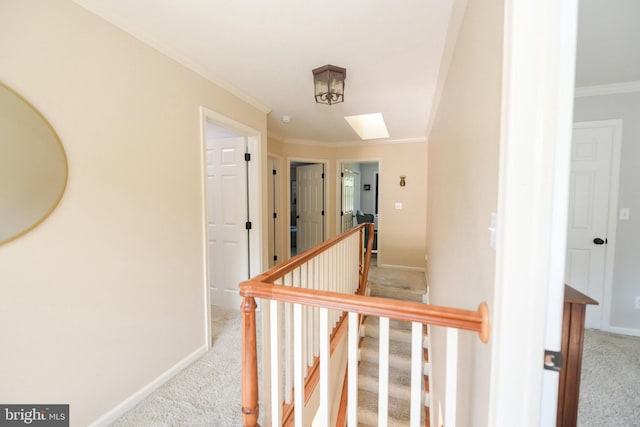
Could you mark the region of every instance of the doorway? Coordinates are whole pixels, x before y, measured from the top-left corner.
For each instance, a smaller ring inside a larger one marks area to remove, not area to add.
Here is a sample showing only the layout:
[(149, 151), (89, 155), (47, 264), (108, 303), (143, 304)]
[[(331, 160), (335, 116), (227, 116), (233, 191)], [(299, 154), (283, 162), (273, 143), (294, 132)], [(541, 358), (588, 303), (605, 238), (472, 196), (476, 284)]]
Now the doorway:
[(609, 330), (613, 274), (620, 166), (622, 120), (599, 121), (574, 123), (571, 156), (571, 165), (565, 282), (574, 288), (596, 300), (600, 305), (587, 305), (585, 327), (590, 328)]
[(257, 274), (262, 269), (260, 235), (261, 226), (260, 161), (260, 133), (221, 115), (202, 108), (204, 162), (203, 171), (205, 206), (204, 218), (206, 247), (205, 251), (207, 311), (210, 305), (238, 310), (242, 301), (238, 292), (238, 284)]
[(307, 250), (323, 242), (325, 238), (325, 173), (326, 167), (325, 163), (298, 161), (290, 161), (289, 165), (290, 179), (289, 193), (290, 209), (290, 256), (294, 256)]
[(375, 160), (367, 161), (356, 161), (340, 161), (338, 165), (340, 172), (340, 206), (338, 224), (341, 226), (339, 232), (344, 232), (358, 224), (358, 218), (362, 218), (364, 213), (365, 221), (372, 218), (375, 231), (373, 253), (378, 253), (377, 234), (378, 234), (379, 194), (379, 161)]

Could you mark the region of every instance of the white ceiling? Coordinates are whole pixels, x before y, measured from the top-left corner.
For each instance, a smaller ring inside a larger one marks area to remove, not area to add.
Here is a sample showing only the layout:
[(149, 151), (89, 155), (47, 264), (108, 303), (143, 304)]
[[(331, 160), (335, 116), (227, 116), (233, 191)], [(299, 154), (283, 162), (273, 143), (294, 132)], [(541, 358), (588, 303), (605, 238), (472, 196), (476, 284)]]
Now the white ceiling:
[(576, 60), (576, 86), (581, 87), (625, 82), (640, 81), (640, 0), (579, 0), (578, 36)]
[[(425, 139), (451, 13), (454, 4), (466, 0), (325, 0), (321, 2), (288, 0), (73, 0), (79, 4), (268, 112), (269, 135), (288, 141), (351, 142), (360, 140), (343, 118), (349, 115), (383, 113), (392, 141)], [(580, 0), (576, 87), (640, 80), (640, 50), (637, 45), (640, 40), (640, 0)], [(311, 69), (330, 64), (347, 68), (345, 102), (330, 106), (314, 103)], [(291, 124), (281, 122), (282, 115), (291, 115)]]
[[(270, 112), (268, 119), (269, 134), (283, 139), (331, 142), (360, 141), (343, 117), (349, 115), (383, 113), (392, 140), (424, 139), (439, 70), (453, 0), (404, 0), (400, 2), (385, 0), (325, 0), (321, 2), (294, 0), (74, 0), (79, 4), (227, 88), (247, 95)], [(330, 106), (315, 103), (311, 69), (327, 64), (331, 64), (347, 68), (345, 102)], [(291, 124), (283, 124), (282, 115), (292, 116)]]

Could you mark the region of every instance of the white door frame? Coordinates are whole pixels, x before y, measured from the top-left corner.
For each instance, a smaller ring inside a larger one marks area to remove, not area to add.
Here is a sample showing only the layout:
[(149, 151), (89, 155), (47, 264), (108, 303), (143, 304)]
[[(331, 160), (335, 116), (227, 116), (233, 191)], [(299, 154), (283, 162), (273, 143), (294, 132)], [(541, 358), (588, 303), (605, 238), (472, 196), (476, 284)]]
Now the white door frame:
[[(341, 193), (341, 189), (342, 183), (340, 174), (344, 165), (348, 163), (377, 163), (378, 167), (379, 181), (382, 176), (382, 164), (383, 160), (379, 158), (353, 158), (349, 159), (336, 159), (336, 206), (335, 212), (336, 222), (336, 233), (341, 234), (341, 210), (342, 206)], [(378, 222), (378, 230), (380, 226)]]
[(623, 123), (621, 119), (613, 119), (611, 120), (585, 121), (573, 123), (573, 127), (579, 129), (597, 127), (609, 127), (613, 129), (613, 138), (611, 156), (611, 169), (609, 190), (607, 228), (606, 236), (608, 240), (605, 253), (604, 279), (603, 300), (598, 302), (602, 304), (601, 323), (601, 329), (605, 331), (611, 331), (620, 332), (611, 327), (611, 308), (612, 288), (615, 256), (616, 234), (618, 214), (618, 203), (620, 172), (622, 137), (622, 131)]
[(577, 25), (577, 0), (558, 1), (554, 0), (505, 0), (502, 83), (502, 104), (495, 285), (492, 313), (492, 343), (488, 425), (495, 427), (555, 425), (559, 373), (543, 369), (545, 349), (559, 351), (560, 347), (564, 284), (571, 142)]
[(200, 107), (201, 150), (201, 178), (202, 230), (204, 281), (203, 286), (204, 290), (205, 336), (207, 347), (211, 348), (211, 314), (210, 309), (211, 301), (209, 285), (210, 273), (209, 268), (208, 233), (207, 220), (208, 216), (206, 187), (207, 183), (206, 148), (206, 126), (207, 120), (211, 121), (220, 126), (234, 131), (247, 137), (247, 145), (251, 158), (251, 165), (248, 169), (248, 180), (249, 192), (248, 196), (249, 218), (252, 224), (252, 231), (249, 235), (249, 253), (250, 257), (249, 270), (251, 278), (263, 270), (263, 258), (262, 235), (263, 225), (262, 210), (263, 200), (261, 179), (262, 175), (262, 134), (257, 130), (204, 107)]
[[(278, 260), (274, 263), (277, 264), (283, 261), (285, 257), (284, 239), (282, 237), (284, 234), (284, 223), (288, 225), (289, 221), (283, 213), (283, 206), (282, 202), (283, 198), (283, 179), (285, 175), (283, 172), (283, 166), (282, 156), (270, 153), (267, 153), (268, 161), (275, 161), (277, 173), (274, 185), (275, 198), (274, 203), (274, 208), (277, 218), (276, 224), (274, 232), (274, 237), (276, 242), (275, 249)], [(269, 211), (267, 220), (272, 221), (271, 214)], [(268, 171), (267, 172), (269, 177), (273, 174)], [(274, 260), (268, 260), (269, 264)], [(268, 197), (272, 197), (270, 194)]]
[[(324, 208), (325, 214), (323, 217), (323, 239), (326, 240), (328, 236), (327, 237), (328, 226), (327, 222), (328, 214), (327, 216), (328, 208), (327, 209), (328, 201), (328, 189), (329, 185), (328, 178), (330, 175), (330, 162), (326, 159), (318, 159), (294, 157), (287, 157), (285, 169), (287, 188), (286, 195), (287, 219), (287, 224), (289, 227), (290, 221), (291, 199), (291, 163), (307, 163), (324, 164), (324, 171), (325, 179), (323, 192), (324, 202)], [(291, 233), (287, 231), (286, 235), (288, 259), (291, 257)]]

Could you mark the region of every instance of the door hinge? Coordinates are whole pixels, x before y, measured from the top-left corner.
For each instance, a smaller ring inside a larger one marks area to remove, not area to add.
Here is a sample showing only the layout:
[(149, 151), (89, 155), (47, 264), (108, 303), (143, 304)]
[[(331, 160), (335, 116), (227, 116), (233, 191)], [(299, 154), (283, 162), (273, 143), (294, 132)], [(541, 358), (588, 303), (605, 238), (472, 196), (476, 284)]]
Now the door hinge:
[(274, 175), (278, 174), (277, 173), (277, 172), (274, 168), (272, 171), (273, 176)]
[(340, 176), (342, 177), (340, 178), (344, 177), (344, 173), (342, 171)]
[(544, 359), (544, 369), (555, 371), (559, 372), (562, 367), (562, 353), (560, 352), (545, 350)]
[(325, 178), (325, 174), (323, 172), (321, 175), (322, 180), (323, 179)]
[(247, 162), (251, 160), (251, 154), (249, 153), (245, 153), (244, 156), (244, 160), (247, 161)]
[(251, 230), (252, 228), (252, 223), (249, 221), (247, 221), (245, 225), (246, 230)]
[(324, 216), (325, 214), (324, 209), (322, 212), (321, 210), (321, 215)]
[(342, 216), (344, 216), (344, 212), (342, 210), (340, 214)]
[(273, 260), (275, 261), (279, 260), (278, 259), (277, 255), (274, 255)]
[(274, 219), (277, 218), (277, 213), (275, 212), (274, 211), (273, 216)]

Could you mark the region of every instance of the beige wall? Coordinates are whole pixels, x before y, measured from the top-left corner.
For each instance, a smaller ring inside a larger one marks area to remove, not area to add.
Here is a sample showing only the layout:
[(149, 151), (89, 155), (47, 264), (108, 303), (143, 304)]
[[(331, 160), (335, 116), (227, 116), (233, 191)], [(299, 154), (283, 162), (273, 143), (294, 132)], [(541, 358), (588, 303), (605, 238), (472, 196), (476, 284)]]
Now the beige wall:
[(44, 114), (60, 137), (69, 160), (69, 180), (66, 192), (59, 206), (45, 222), (23, 237), (0, 247), (0, 401), (4, 403), (70, 403), (73, 426), (88, 425), (189, 355), (206, 347), (203, 249), (202, 154), (200, 137), (199, 106), (207, 107), (266, 134), (266, 115), (69, 1), (5, 0), (0, 5), (0, 80), (15, 89)]
[[(433, 304), (473, 309), (482, 301), (487, 301), (491, 308), (493, 295), (495, 254), (489, 245), (490, 214), (497, 209), (501, 95), (502, 34), (503, 12), (501, 2), (482, 0), (468, 3), (429, 139), (427, 238), (428, 270)], [(474, 333), (461, 332), (460, 337), (460, 356), (458, 376), (458, 424), (468, 426), (486, 426), (488, 418), (488, 400), (491, 344), (482, 344)], [(439, 328), (432, 328), (434, 399), (436, 409), (443, 395), (444, 367), (444, 332)]]
[[(426, 189), (427, 171), (426, 163), (427, 147), (426, 142), (384, 144), (380, 143), (365, 143), (346, 146), (310, 145), (283, 143), (269, 139), (269, 152), (283, 156), (285, 170), (288, 160), (310, 159), (316, 161), (327, 161), (329, 166), (327, 185), (326, 211), (330, 213), (327, 218), (327, 238), (337, 234), (337, 221), (340, 206), (337, 197), (339, 186), (339, 162), (379, 161), (379, 201), (378, 264), (383, 265), (400, 266), (420, 269), (424, 268), (425, 244)], [(405, 175), (407, 184), (404, 188), (399, 185), (400, 175)], [(281, 208), (288, 219), (288, 206), (284, 199)], [(400, 210), (395, 210), (395, 202), (401, 202), (404, 207)], [(288, 189), (285, 176), (283, 176), (283, 189)]]

